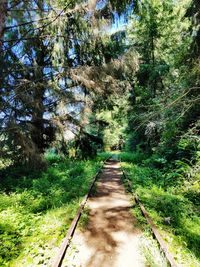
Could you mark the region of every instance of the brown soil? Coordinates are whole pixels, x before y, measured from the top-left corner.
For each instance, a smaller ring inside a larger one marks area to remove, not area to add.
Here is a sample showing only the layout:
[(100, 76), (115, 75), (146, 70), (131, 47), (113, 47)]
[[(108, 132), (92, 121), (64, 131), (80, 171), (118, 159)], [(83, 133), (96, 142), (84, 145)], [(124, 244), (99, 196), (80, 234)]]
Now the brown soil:
[(145, 265), (139, 245), (141, 235), (142, 235), (141, 231), (136, 225), (136, 220), (130, 213), (131, 204), (129, 199), (120, 180), (122, 174), (120, 170), (120, 164), (114, 160), (107, 162), (97, 184), (97, 191), (95, 195), (89, 199), (87, 205), (89, 208), (89, 223), (84, 231), (76, 230), (73, 239), (62, 266), (65, 267), (144, 267)]

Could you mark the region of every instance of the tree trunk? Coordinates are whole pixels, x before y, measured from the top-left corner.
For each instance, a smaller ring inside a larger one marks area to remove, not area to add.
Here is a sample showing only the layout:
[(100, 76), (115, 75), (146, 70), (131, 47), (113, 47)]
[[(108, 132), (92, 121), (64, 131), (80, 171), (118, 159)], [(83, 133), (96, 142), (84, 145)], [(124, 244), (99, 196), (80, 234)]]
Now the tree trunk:
[(34, 101), (32, 111), (32, 116), (31, 125), (32, 123), (31, 138), (32, 140), (36, 146), (40, 153), (43, 153), (45, 148), (44, 129), (44, 118), (43, 118), (45, 110), (44, 104), (45, 92), (45, 85), (44, 76), (43, 71), (44, 73), (45, 59), (46, 47), (42, 44), (40, 40), (37, 40), (35, 46), (37, 47), (36, 52), (36, 58), (34, 74), (34, 79), (39, 80), (39, 81), (35, 86), (33, 89)]
[[(46, 83), (44, 79), (45, 57), (47, 54), (47, 47), (43, 44), (41, 40), (38, 35), (38, 39), (35, 40), (35, 44), (34, 45), (36, 49), (35, 48), (36, 56), (35, 54), (34, 75), (34, 80), (39, 80), (39, 81), (33, 89), (34, 101), (34, 105), (32, 111), (32, 117), (31, 121), (32, 127), (31, 134), (31, 138), (35, 145), (39, 153), (43, 153), (46, 147), (45, 132), (44, 118), (43, 118), (45, 110), (44, 101), (45, 97)], [(42, 10), (43, 8), (44, 2), (45, 1), (41, 0), (37, 2), (37, 5), (39, 10), (38, 15), (41, 19), (43, 18), (43, 14)], [(40, 32), (39, 35), (41, 34)]]
[(4, 34), (5, 23), (7, 7), (7, 0), (1, 0), (0, 3), (0, 50), (2, 46), (3, 32)]
[(44, 111), (44, 107), (43, 103), (44, 99), (44, 88), (41, 87), (43, 86), (39, 86), (35, 89), (34, 96), (34, 103), (35, 107), (33, 108), (31, 124), (32, 124), (31, 138), (40, 153), (43, 153), (44, 151), (45, 146), (44, 133), (44, 122), (43, 117)]

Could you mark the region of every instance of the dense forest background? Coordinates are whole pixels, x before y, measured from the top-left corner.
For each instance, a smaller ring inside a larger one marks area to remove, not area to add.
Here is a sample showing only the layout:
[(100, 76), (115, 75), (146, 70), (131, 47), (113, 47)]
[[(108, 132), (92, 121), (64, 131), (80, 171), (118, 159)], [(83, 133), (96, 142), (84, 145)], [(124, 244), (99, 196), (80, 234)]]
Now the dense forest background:
[[(199, 232), (200, 176), (200, 120), (199, 116), (200, 104), (200, 0), (143, 0), (139, 1), (123, 0), (119, 1), (95, 0), (84, 1), (62, 0), (1, 0), (0, 5), (0, 158), (1, 192), (3, 219), (0, 225), (0, 231), (6, 244), (0, 253), (2, 266), (11, 261), (15, 262), (10, 266), (29, 266), (27, 261), (25, 265), (14, 265), (24, 241), (28, 236), (27, 243), (36, 242), (35, 237), (30, 242), (31, 234), (30, 225), (33, 219), (30, 214), (36, 214), (43, 221), (42, 212), (59, 207), (59, 219), (63, 214), (62, 206), (74, 199), (78, 188), (82, 183), (85, 191), (89, 182), (86, 177), (96, 171), (102, 158), (97, 160), (97, 154), (102, 151), (123, 150), (121, 157), (124, 161), (137, 165), (127, 165), (123, 167), (135, 177), (139, 190), (152, 188), (154, 196), (161, 202), (156, 211), (160, 216), (171, 217), (170, 233), (179, 237), (176, 245), (183, 242), (186, 249), (185, 259), (191, 252), (191, 266), (198, 266), (200, 239)], [(48, 261), (49, 253), (44, 260), (36, 248), (34, 256), (39, 262)], [(79, 182), (70, 181), (69, 177), (79, 175), (84, 170)], [(57, 223), (57, 235), (62, 238), (62, 227)], [(147, 191), (140, 191), (144, 197), (143, 201), (148, 203)], [(163, 202), (170, 207), (167, 211), (161, 206)], [(15, 213), (15, 226), (8, 227), (13, 219)], [(63, 197), (63, 189), (68, 190), (68, 197)], [(40, 232), (39, 226), (35, 220), (36, 232)], [(140, 175), (146, 182), (137, 180)], [(18, 233), (18, 229), (24, 230), (24, 234)], [(63, 169), (69, 176), (64, 178)], [(14, 202), (18, 202), (18, 208), (14, 207)], [(85, 194), (83, 190), (79, 197)]]
[[(118, 146), (120, 138), (126, 140), (126, 146), (133, 150), (138, 144), (150, 153), (156, 151), (171, 159), (183, 156), (190, 160), (197, 147), (199, 90), (199, 1), (141, 1), (110, 1), (89, 1), (89, 3), (73, 1), (7, 1), (1, 1), (0, 33), (1, 37), (1, 143), (1, 157), (13, 163), (30, 164), (32, 168), (45, 167), (43, 155), (47, 149), (53, 147), (57, 152), (66, 154), (74, 147), (74, 157), (86, 157), (95, 154), (97, 148)], [(110, 145), (106, 140), (112, 140)]]

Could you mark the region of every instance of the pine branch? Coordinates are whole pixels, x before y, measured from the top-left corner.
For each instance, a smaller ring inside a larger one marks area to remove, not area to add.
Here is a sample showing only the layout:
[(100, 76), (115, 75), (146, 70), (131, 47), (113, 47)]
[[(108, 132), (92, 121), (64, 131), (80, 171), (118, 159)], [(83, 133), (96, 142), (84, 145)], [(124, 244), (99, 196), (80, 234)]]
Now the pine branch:
[[(42, 21), (50, 19), (53, 19), (53, 23), (55, 18), (56, 19), (58, 19), (58, 17), (73, 13), (83, 9), (87, 7), (87, 4), (83, 5), (78, 6), (80, 7), (76, 7), (73, 9), (71, 9), (65, 12), (64, 11), (69, 5), (69, 3), (64, 9), (60, 10), (59, 14), (56, 14), (56, 16), (52, 18), (47, 17), (36, 20), (34, 20), (27, 22), (11, 26), (5, 27), (4, 30), (5, 31), (15, 28), (21, 27), (32, 24)], [(35, 9), (38, 10), (40, 9)], [(26, 9), (25, 11), (27, 11)], [(62, 13), (64, 12), (64, 14)]]
[[(47, 34), (49, 35), (43, 35), (30, 37), (22, 38), (13, 39), (5, 40), (0, 40), (1, 43), (19, 42), (24, 41), (38, 39), (46, 38), (48, 37), (52, 39), (52, 36), (53, 35)], [(68, 37), (68, 39), (78, 41), (83, 41), (83, 40), (71, 37)], [(62, 35), (54, 35), (53, 37), (56, 38), (54, 37), (66, 38), (66, 36)]]
[(66, 12), (65, 12), (68, 7), (70, 4), (70, 3), (64, 7), (50, 22), (48, 22), (45, 24), (41, 26), (36, 28), (30, 29), (24, 34), (20, 40), (17, 40), (12, 46), (5, 49), (1, 51), (0, 52), (1, 53), (2, 53), (11, 49), (19, 43), (22, 39), (26, 38), (27, 34), (35, 31), (38, 30), (45, 29), (43, 28), (47, 27), (55, 22), (63, 13), (68, 14), (66, 13), (71, 13), (84, 8), (85, 7), (87, 7), (87, 4), (78, 6), (71, 10), (69, 10)]

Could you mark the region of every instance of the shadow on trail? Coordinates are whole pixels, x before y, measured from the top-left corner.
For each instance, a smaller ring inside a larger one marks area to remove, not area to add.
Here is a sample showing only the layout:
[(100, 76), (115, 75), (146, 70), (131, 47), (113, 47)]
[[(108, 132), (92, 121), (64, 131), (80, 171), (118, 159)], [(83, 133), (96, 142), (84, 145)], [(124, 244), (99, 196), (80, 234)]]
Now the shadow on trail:
[[(116, 261), (124, 242), (123, 236), (128, 236), (134, 233), (133, 225), (134, 221), (130, 213), (130, 204), (126, 197), (120, 180), (121, 172), (116, 165), (116, 161), (110, 160), (106, 165), (102, 174), (98, 182), (97, 191), (95, 195), (91, 199), (90, 207), (91, 209), (89, 217), (89, 222), (83, 234), (83, 235), (88, 247), (93, 249), (93, 252), (85, 266), (90, 267), (108, 267), (116, 266)], [(134, 231), (138, 234), (138, 229)]]

